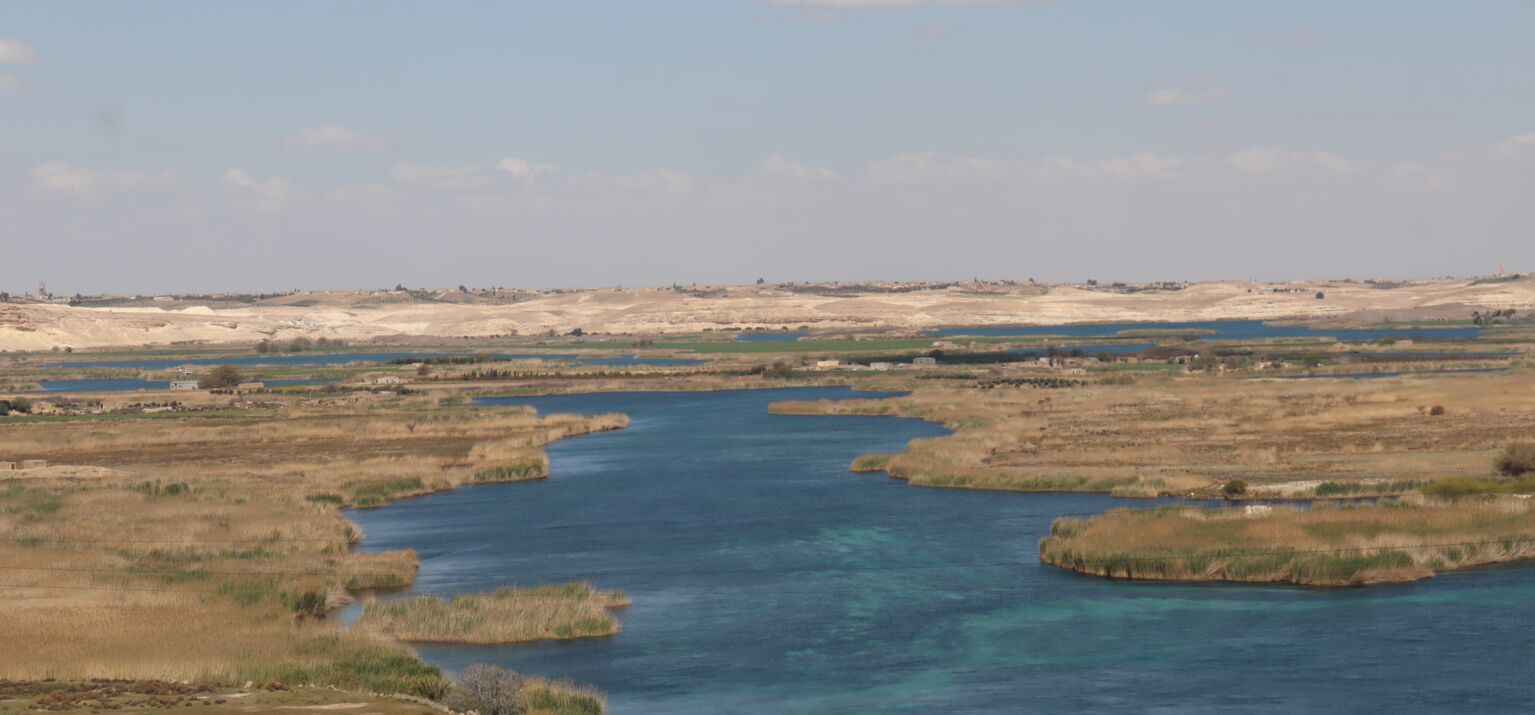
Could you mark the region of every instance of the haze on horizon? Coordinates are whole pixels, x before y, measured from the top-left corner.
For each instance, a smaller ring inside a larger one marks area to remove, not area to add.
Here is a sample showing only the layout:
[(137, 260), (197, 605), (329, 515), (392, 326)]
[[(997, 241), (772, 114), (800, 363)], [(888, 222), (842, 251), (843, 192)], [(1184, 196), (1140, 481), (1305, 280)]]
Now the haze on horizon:
[(1147, 2), (974, 0), (679, 0), (527, 3), (283, 2), (247, 6), (185, 1), (146, 3), (12, 1), (0, 6), (0, 290), (29, 291), (42, 279), (58, 294), (452, 286), (550, 287), (888, 279), (1182, 280), (1465, 275), (1535, 269), (1535, 2)]

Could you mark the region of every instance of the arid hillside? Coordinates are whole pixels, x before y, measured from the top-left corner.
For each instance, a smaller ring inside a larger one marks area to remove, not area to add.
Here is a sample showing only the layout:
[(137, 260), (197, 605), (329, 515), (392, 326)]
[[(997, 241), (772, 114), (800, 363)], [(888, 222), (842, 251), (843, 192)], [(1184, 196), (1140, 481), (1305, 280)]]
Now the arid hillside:
[(1100, 321), (1174, 321), (1228, 319), (1324, 318), (1465, 319), (1474, 310), (1535, 308), (1535, 278), (1451, 279), (1403, 282), (1319, 281), (1278, 284), (1223, 282), (1150, 287), (1007, 284), (841, 284), (688, 288), (600, 289), (537, 292), (429, 291), (359, 291), (302, 293), (247, 300), (183, 297), (87, 302), (73, 307), (62, 303), (24, 302), (0, 304), (0, 350), (47, 350), (56, 347), (120, 347), (193, 341), (228, 343), (303, 336), (361, 340), (389, 336), (478, 337), (564, 333), (579, 328), (587, 332), (668, 333), (728, 328), (917, 329), (944, 325), (1047, 324)]

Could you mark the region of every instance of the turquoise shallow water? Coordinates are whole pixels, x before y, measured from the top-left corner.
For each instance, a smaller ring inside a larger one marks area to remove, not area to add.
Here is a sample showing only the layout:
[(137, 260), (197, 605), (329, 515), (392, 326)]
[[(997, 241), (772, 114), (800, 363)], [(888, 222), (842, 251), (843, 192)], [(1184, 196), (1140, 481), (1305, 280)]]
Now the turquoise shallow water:
[(421, 655), (452, 670), (473, 662), (495, 662), (530, 673), (590, 682), (608, 693), (612, 713), (1053, 713), (1530, 712), (1526, 685), (1535, 673), (1535, 569), (1515, 567), (1448, 575), (1423, 583), (1358, 590), (1110, 582), (1039, 566), (1035, 548), (1055, 515), (1148, 504), (1093, 495), (1004, 494), (914, 488), (880, 475), (849, 473), (846, 465), (860, 452), (897, 449), (909, 439), (942, 434), (937, 426), (902, 419), (767, 415), (773, 400), (849, 396), (845, 390), (795, 389), (720, 393), (630, 393), (494, 400), (537, 405), (543, 411), (629, 413), (630, 429), (558, 442), (549, 448), (553, 476), (544, 482), (468, 488), (351, 514), (365, 528), (367, 549), (416, 548), (423, 560), (416, 592), (447, 593), (579, 579), (628, 592), (636, 604), (620, 614), (624, 632), (612, 639), (499, 647), (429, 646)]

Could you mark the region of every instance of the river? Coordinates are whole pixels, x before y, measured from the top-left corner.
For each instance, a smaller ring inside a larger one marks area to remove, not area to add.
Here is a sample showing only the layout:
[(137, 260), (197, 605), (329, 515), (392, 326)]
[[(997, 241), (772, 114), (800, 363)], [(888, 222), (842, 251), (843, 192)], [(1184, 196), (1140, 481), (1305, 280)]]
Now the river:
[(1445, 575), (1427, 582), (1350, 591), (1231, 585), (1126, 583), (1076, 575), (1037, 564), (1036, 545), (1056, 515), (1149, 504), (1084, 494), (1012, 494), (914, 488), (879, 474), (851, 474), (846, 466), (859, 452), (895, 450), (911, 439), (943, 434), (939, 426), (895, 418), (768, 415), (769, 401), (850, 396), (840, 388), (700, 393), (620, 393), (492, 400), (494, 404), (532, 404), (544, 412), (626, 412), (633, 422), (624, 430), (562, 441), (549, 446), (552, 477), (542, 482), (471, 487), (349, 514), (365, 528), (365, 549), (417, 549), (423, 562), (415, 593), (449, 593), (571, 580), (627, 591), (635, 605), (619, 613), (624, 631), (608, 639), (493, 647), (422, 646), (423, 657), (453, 671), (472, 662), (493, 662), (528, 673), (591, 683), (607, 693), (612, 713), (1057, 713), (1528, 712), (1528, 679), (1535, 674), (1535, 569), (1513, 567)]

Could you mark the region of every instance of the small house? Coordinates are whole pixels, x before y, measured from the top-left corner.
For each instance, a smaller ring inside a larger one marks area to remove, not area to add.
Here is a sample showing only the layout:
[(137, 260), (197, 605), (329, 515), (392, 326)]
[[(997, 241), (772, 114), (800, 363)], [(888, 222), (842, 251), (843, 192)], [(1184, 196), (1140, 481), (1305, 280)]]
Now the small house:
[(913, 359), (912, 364), (917, 367), (931, 367), (937, 365), (937, 359), (933, 357), (918, 357)]
[(818, 360), (815, 364), (815, 368), (819, 370), (835, 369), (841, 367), (843, 363), (841, 360), (831, 359), (829, 360)]
[(877, 371), (888, 371), (893, 367), (893, 363), (887, 362), (870, 362), (869, 369)]
[(46, 460), (35, 459), (31, 460), (24, 460), (20, 462), (20, 469), (26, 470), (35, 469), (42, 469), (48, 467), (48, 463)]
[(174, 380), (169, 382), (169, 389), (175, 391), (190, 391), (199, 389), (199, 380)]
[(379, 385), (391, 385), (402, 384), (407, 381), (400, 376), (394, 375), (384, 375), (376, 377), (372, 380), (372, 384)]
[(7, 461), (0, 461), (0, 471), (9, 471), (17, 469), (17, 464), (15, 462)]

